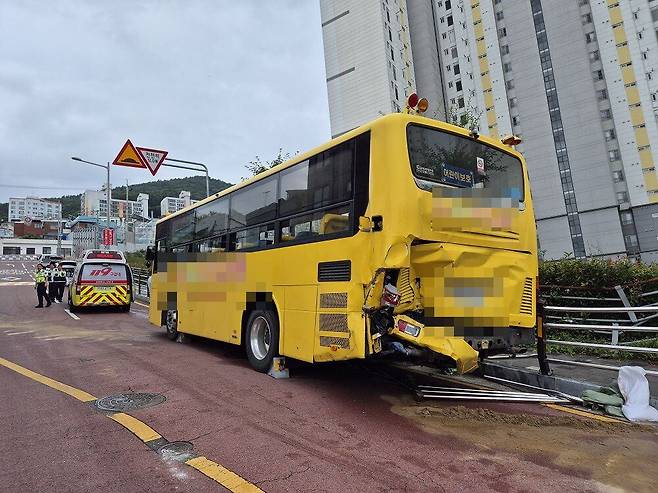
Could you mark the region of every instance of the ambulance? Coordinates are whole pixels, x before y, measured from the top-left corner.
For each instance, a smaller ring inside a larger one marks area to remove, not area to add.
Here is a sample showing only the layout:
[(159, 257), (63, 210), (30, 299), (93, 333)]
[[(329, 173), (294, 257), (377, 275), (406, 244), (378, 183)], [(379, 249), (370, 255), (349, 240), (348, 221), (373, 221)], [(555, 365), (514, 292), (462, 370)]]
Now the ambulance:
[(121, 252), (95, 251), (86, 252), (82, 260), (77, 266), (68, 289), (68, 300), (69, 310), (73, 312), (83, 307), (99, 306), (114, 307), (126, 312), (130, 310), (130, 305), (132, 301), (132, 273), (130, 268)]

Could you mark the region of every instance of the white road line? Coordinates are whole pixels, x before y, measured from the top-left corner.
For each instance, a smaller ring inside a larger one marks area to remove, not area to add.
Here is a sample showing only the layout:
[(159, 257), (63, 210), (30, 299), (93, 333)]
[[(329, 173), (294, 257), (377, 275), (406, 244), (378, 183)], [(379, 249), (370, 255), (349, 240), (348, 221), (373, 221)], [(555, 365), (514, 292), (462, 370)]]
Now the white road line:
[(76, 315), (72, 313), (71, 313), (69, 309), (68, 309), (63, 310), (72, 318), (76, 320), (80, 320), (80, 318)]
[(27, 268), (24, 263), (21, 263), (22, 267), (24, 268), (26, 273), (29, 275), (32, 280), (35, 280), (33, 275), (31, 273)]
[(19, 332), (5, 332), (6, 335), (19, 335), (32, 333), (35, 331), (23, 331)]
[(30, 281), (10, 281), (6, 282), (2, 281), (1, 283), (0, 281), (0, 286), (30, 286), (34, 285), (34, 282)]

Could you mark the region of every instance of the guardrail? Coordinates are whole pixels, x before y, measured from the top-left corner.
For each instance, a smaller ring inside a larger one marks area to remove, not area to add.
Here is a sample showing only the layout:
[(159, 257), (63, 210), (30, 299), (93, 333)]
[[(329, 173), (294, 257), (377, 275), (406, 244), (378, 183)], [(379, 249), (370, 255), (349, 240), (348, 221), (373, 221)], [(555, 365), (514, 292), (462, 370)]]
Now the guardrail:
[(148, 283), (148, 279), (151, 274), (148, 269), (132, 268), (133, 280), (133, 292), (137, 295), (148, 297), (150, 297), (150, 292)]
[[(654, 305), (636, 306), (628, 306), (628, 300), (622, 299), (625, 306), (617, 307), (567, 306), (539, 305), (538, 314), (542, 321), (541, 345), (547, 344), (596, 349), (631, 352), (649, 354), (658, 354), (658, 348), (645, 347), (634, 345), (637, 341), (619, 343), (619, 335), (625, 332), (636, 332), (652, 334), (658, 333), (658, 326), (641, 326), (643, 322), (658, 316), (658, 306)], [(552, 339), (548, 337), (547, 329), (586, 331), (611, 334), (611, 344), (606, 344)], [(550, 358), (540, 351), (538, 345), (538, 350), (542, 373), (549, 374), (548, 362), (581, 366), (618, 370), (618, 366), (600, 365), (584, 362)], [(588, 315), (597, 314), (607, 314), (624, 313), (629, 317), (626, 319), (590, 319)], [(582, 318), (576, 322), (567, 318), (564, 314), (579, 313)], [(636, 317), (635, 313), (654, 313), (654, 315), (641, 318)], [(596, 323), (583, 323), (591, 320), (597, 322), (609, 322), (608, 324)], [(657, 371), (647, 371), (647, 373), (658, 375)], [(560, 322), (547, 321), (558, 318)], [(556, 315), (546, 315), (551, 312)], [(628, 325), (620, 325), (619, 322), (624, 323)]]

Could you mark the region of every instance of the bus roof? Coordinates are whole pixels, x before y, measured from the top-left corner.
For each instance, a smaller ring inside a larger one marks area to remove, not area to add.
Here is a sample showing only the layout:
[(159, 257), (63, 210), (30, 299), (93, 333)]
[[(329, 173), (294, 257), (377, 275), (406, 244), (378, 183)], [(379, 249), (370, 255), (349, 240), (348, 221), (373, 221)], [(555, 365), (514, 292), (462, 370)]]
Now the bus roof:
[[(435, 127), (468, 137), (472, 134), (467, 129), (438, 120), (416, 115), (404, 113), (393, 113), (379, 117), (347, 132), (301, 154), (296, 155), (292, 158), (276, 166), (239, 183), (225, 189), (158, 220), (156, 224), (166, 221), (228, 194), (290, 167), (333, 147), (343, 142), (351, 139), (373, 128), (390, 123), (396, 120), (401, 124), (405, 122), (409, 123), (413, 122)], [(500, 140), (481, 135), (476, 138), (483, 143), (491, 145), (509, 153), (522, 160), (522, 155), (512, 147), (504, 145)]]

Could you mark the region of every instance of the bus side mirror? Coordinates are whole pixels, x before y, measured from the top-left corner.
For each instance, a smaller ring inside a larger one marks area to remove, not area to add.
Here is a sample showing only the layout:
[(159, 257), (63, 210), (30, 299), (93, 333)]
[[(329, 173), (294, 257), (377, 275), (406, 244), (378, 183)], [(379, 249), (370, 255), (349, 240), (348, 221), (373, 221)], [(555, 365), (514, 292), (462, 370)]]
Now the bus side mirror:
[(359, 231), (366, 232), (370, 232), (372, 229), (372, 223), (369, 217), (361, 216), (359, 218)]
[(150, 266), (152, 262), (155, 258), (155, 252), (153, 248), (154, 247), (148, 246), (146, 250), (145, 257), (145, 262), (147, 267), (151, 267)]

